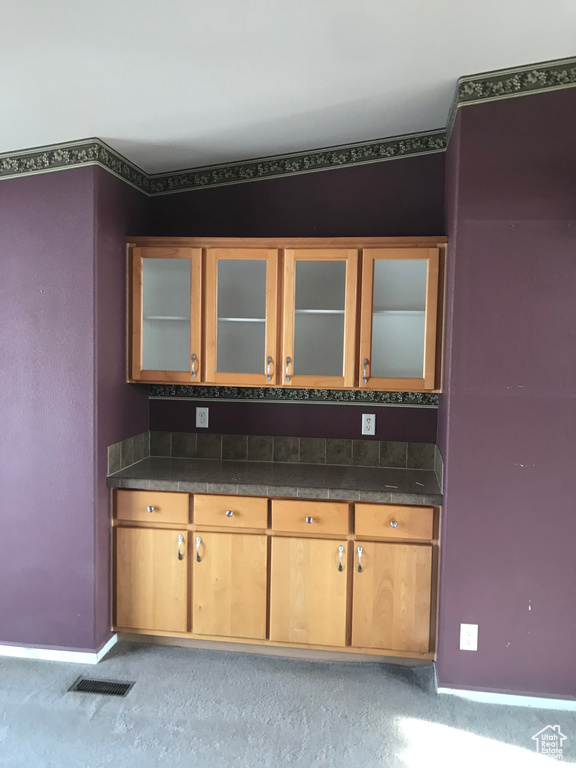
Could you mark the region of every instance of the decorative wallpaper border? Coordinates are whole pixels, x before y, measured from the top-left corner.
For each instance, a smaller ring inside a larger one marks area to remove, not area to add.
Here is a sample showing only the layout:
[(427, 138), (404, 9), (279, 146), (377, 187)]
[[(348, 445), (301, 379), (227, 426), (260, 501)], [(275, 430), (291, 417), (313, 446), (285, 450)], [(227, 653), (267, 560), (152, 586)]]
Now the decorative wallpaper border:
[(17, 152), (0, 154), (0, 180), (41, 173), (70, 169), (88, 165), (99, 165), (140, 190), (149, 194), (150, 190), (150, 178), (146, 172), (139, 168), (99, 139), (94, 138), (36, 148)]
[(438, 407), (438, 395), (434, 393), (368, 391), (360, 390), (319, 390), (315, 389), (261, 388), (214, 386), (164, 385), (152, 384), (149, 388), (150, 398), (175, 399), (253, 401), (335, 403), (352, 404), (361, 403)]
[(347, 167), (445, 151), (458, 108), (468, 105), (572, 87), (576, 87), (576, 57), (461, 77), (458, 81), (454, 98), (449, 112), (446, 130), (437, 130), (250, 160), (234, 163), (186, 169), (170, 173), (148, 174), (99, 139), (93, 138), (0, 154), (0, 180), (79, 167), (86, 165), (99, 165), (148, 195), (154, 196), (308, 173)]
[(556, 60), (472, 75), (459, 78), (447, 121), (447, 136), (450, 136), (458, 108), (469, 105), (567, 88), (576, 86), (576, 56), (566, 59)]
[(445, 151), (446, 147), (446, 133), (443, 129), (433, 131), (332, 147), (309, 151), (256, 159), (242, 162), (197, 168), (166, 174), (156, 174), (150, 177), (152, 194), (160, 194), (227, 185), (250, 181), (283, 177), (299, 174), (357, 165)]

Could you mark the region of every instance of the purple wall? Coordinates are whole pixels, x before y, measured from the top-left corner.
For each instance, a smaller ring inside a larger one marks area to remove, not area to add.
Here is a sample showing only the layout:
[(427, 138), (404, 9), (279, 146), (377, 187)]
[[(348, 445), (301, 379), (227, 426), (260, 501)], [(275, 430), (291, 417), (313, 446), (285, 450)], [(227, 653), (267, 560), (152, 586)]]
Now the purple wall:
[(0, 183), (0, 311), (2, 375), (0, 379), (1, 428), (0, 433), (0, 531), (0, 643), (93, 650), (109, 635), (109, 511), (105, 480), (105, 442), (123, 438), (129, 432), (147, 429), (147, 403), (145, 394), (123, 384), (124, 372), (119, 358), (124, 345), (124, 231), (145, 222), (136, 216), (136, 197), (146, 199), (104, 173), (90, 167), (7, 181)]
[(277, 237), (348, 236), (396, 236), (443, 235), (444, 153), (439, 153), (349, 168), (306, 174), (297, 176), (166, 195), (154, 199), (154, 235)]
[[(430, 408), (377, 406), (368, 403), (363, 405), (343, 405), (292, 403), (191, 401), (168, 400), (150, 400), (150, 430), (159, 430), (193, 432), (198, 431), (221, 434), (265, 435), (357, 439), (361, 437), (361, 414), (366, 411), (377, 414), (377, 432), (375, 440), (417, 442), (435, 442), (437, 410)], [(196, 406), (209, 406), (209, 430), (195, 430), (195, 410)]]
[(96, 575), (95, 579), (96, 597), (96, 647), (100, 647), (110, 635), (110, 498), (106, 486), (107, 464), (107, 446), (148, 430), (148, 388), (141, 385), (127, 385), (126, 380), (126, 254), (125, 239), (129, 233), (138, 232), (147, 233), (150, 214), (150, 199), (104, 170), (96, 167), (96, 217), (95, 272), (96, 319), (95, 327), (96, 393), (96, 462), (95, 471)]
[(0, 183), (0, 257), (2, 278), (0, 282), (0, 357), (2, 364), (0, 387), (2, 426), (0, 433), (0, 531), (0, 642), (23, 644), (93, 648), (94, 638), (94, 492), (93, 484), (94, 426), (92, 415), (94, 399), (93, 319), (94, 169), (86, 168), (7, 181)]
[[(440, 153), (355, 167), (205, 190), (161, 196), (153, 200), (154, 235), (271, 237), (292, 236), (410, 236), (443, 234), (444, 154)], [(227, 434), (263, 434), (359, 438), (359, 406), (344, 406), (209, 402), (211, 430)], [(424, 409), (393, 408), (375, 408), (382, 415), (378, 421), (378, 440), (435, 441), (436, 412)], [(194, 408), (198, 403), (150, 401), (151, 429), (194, 431)]]
[[(446, 462), (438, 672), (440, 686), (569, 697), (576, 697), (576, 669), (573, 662), (576, 639), (576, 605), (574, 601), (576, 521), (576, 189), (576, 93), (575, 89), (462, 108), (448, 156), (447, 199), (449, 238), (448, 307), (452, 309), (445, 367), (446, 394), (441, 405), (439, 434)], [(458, 651), (459, 623), (479, 623), (479, 648), (477, 653)]]

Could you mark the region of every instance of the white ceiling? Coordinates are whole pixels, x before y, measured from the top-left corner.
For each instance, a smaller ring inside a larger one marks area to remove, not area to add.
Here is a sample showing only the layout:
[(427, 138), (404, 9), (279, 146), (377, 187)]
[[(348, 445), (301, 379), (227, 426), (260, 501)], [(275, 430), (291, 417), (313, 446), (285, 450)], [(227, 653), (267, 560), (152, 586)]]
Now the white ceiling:
[(458, 76), (573, 56), (576, 52), (576, 0), (255, 0), (0, 0), (0, 152), (98, 136), (148, 172), (168, 171), (392, 136), (444, 127)]

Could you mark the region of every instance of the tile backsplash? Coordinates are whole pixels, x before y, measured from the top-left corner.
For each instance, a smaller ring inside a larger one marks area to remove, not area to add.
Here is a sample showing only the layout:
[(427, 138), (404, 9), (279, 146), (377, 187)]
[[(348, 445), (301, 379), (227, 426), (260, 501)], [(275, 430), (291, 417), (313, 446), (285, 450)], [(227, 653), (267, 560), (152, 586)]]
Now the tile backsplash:
[(108, 474), (112, 474), (149, 456), (268, 462), (278, 462), (420, 469), (435, 471), (441, 487), (442, 473), (442, 458), (436, 446), (430, 443), (418, 443), (302, 437), (283, 437), (209, 434), (180, 432), (154, 431), (142, 433), (108, 447)]
[(150, 456), (228, 460), (301, 463), (423, 469), (435, 470), (435, 445), (431, 443), (417, 443), (302, 437), (285, 437), (207, 434), (197, 433), (155, 431), (150, 433)]

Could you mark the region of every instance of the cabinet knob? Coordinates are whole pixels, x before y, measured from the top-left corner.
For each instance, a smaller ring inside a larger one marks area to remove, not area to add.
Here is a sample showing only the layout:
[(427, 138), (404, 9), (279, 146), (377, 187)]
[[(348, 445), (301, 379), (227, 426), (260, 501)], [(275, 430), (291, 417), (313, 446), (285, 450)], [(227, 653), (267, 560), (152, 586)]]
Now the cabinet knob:
[(308, 516), (305, 518), (305, 522), (309, 524), (312, 524), (314, 520), (313, 519), (312, 517)]
[(232, 510), (227, 510), (225, 513), (228, 518), (232, 517), (234, 513), (233, 512)]
[(390, 525), (392, 528), (396, 528), (398, 526), (398, 522), (396, 520), (392, 520), (390, 523)]
[(369, 364), (369, 360), (368, 358), (364, 358), (363, 363), (363, 383), (366, 384), (368, 383), (368, 379), (367, 370)]
[(147, 507), (147, 512), (149, 513), (153, 513), (155, 508), (154, 506), (150, 505), (148, 506)]

